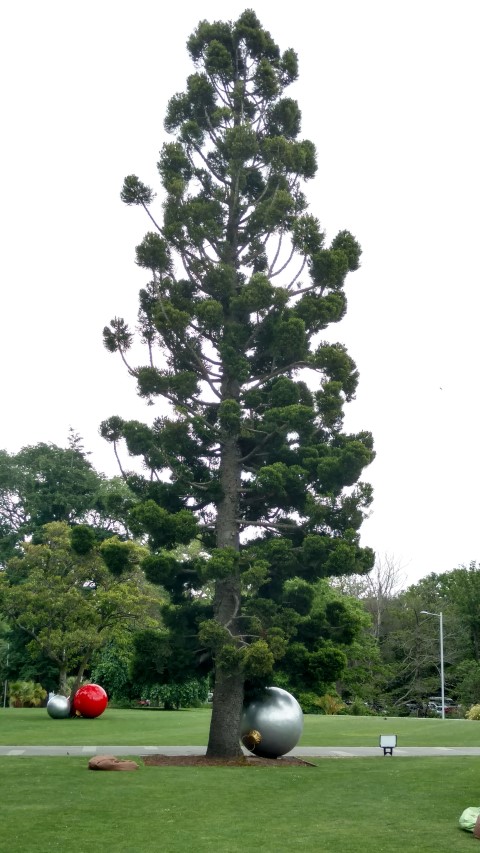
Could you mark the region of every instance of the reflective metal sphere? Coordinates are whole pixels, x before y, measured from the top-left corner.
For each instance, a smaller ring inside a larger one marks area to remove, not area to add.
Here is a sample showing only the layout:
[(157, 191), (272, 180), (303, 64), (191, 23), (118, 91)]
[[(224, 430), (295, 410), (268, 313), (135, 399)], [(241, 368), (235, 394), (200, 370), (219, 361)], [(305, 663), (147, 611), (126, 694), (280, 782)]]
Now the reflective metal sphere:
[[(241, 725), (241, 738), (243, 743), (251, 752), (262, 757), (276, 758), (290, 751), (297, 744), (303, 729), (303, 712), (297, 700), (289, 693), (281, 688), (273, 687), (267, 687), (263, 696), (249, 703), (244, 709)], [(260, 741), (258, 742), (257, 735), (260, 735)]]
[(48, 713), (51, 717), (56, 719), (69, 717), (70, 713), (70, 702), (68, 698), (62, 695), (54, 695), (49, 699), (46, 707)]

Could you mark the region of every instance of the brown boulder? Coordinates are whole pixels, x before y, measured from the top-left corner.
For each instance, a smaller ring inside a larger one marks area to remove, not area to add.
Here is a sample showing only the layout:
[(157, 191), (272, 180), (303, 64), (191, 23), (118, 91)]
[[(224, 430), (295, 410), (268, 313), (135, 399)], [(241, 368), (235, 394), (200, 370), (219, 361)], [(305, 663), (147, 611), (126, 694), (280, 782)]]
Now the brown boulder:
[(88, 764), (88, 768), (92, 770), (102, 770), (125, 771), (129, 771), (138, 769), (138, 764), (131, 760), (120, 760), (111, 755), (98, 755), (91, 758)]

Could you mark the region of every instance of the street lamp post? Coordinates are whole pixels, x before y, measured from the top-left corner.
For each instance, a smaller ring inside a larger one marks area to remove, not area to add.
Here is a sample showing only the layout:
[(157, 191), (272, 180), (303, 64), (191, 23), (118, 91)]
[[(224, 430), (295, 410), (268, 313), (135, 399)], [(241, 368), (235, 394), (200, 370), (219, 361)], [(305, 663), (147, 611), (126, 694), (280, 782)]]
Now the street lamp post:
[(435, 616), (439, 618), (440, 640), (440, 669), (441, 691), (441, 699), (442, 719), (445, 719), (445, 696), (444, 673), (444, 654), (443, 631), (443, 612), (435, 613), (423, 610), (422, 609), (421, 614)]

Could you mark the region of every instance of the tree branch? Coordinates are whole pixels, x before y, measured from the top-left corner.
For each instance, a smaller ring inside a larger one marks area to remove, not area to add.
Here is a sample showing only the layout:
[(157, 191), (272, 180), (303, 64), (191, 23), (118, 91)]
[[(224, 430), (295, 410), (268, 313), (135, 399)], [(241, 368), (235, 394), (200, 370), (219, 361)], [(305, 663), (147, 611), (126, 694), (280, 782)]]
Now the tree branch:
[(283, 232), (280, 232), (280, 235), (276, 252), (271, 264), (268, 269), (268, 273), (269, 277), (272, 277), (273, 271), (274, 268), (278, 258), (281, 249), (283, 238)]
[(319, 372), (319, 369), (310, 363), (302, 360), (302, 361), (295, 362), (289, 365), (277, 368), (269, 373), (259, 377), (254, 377), (249, 380), (249, 382), (254, 382), (255, 384), (248, 389), (253, 390), (278, 375), (286, 373), (303, 368), (307, 368)]
[[(291, 261), (295, 253), (295, 248), (293, 245), (290, 254), (288, 258), (283, 265), (279, 269), (274, 272), (271, 273), (270, 277), (272, 278), (280, 274), (287, 268)], [(272, 266), (273, 268), (273, 263)]]
[(273, 431), (267, 434), (262, 441), (258, 444), (245, 456), (240, 459), (241, 464), (247, 461), (265, 446), (268, 441), (284, 429), (288, 428), (288, 424), (282, 424)]
[(287, 287), (288, 291), (292, 288), (294, 284), (301, 274), (306, 264), (306, 256), (304, 256), (303, 262), (299, 270)]
[[(208, 160), (203, 153), (200, 147), (196, 143), (191, 143), (192, 147), (195, 151), (201, 158), (209, 172), (223, 185), (228, 187), (229, 185), (228, 181), (220, 176), (212, 166)], [(189, 158), (193, 167), (195, 168), (195, 164), (191, 158)]]
[(238, 523), (241, 527), (245, 528), (250, 526), (261, 527), (265, 529), (269, 529), (281, 531), (284, 530), (292, 531), (295, 529), (295, 525), (286, 523), (285, 524), (266, 521), (256, 521), (244, 519), (236, 519), (236, 523)]
[(150, 212), (148, 208), (144, 202), (141, 202), (142, 206), (151, 220), (155, 227), (156, 227), (160, 234), (163, 234), (162, 228), (160, 227)]

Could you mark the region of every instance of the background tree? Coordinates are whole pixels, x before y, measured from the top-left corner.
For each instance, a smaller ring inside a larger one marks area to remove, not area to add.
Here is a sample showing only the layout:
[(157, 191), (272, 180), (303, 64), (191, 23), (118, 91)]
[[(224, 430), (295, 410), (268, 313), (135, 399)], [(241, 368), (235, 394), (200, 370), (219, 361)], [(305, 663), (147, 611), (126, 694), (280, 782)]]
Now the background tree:
[(139, 691), (135, 689), (136, 685), (132, 683), (131, 671), (134, 648), (134, 631), (128, 629), (128, 625), (126, 631), (116, 632), (116, 636), (111, 638), (93, 654), (90, 674), (93, 682), (101, 684), (108, 694), (110, 700), (118, 703), (140, 698)]
[[(442, 574), (431, 573), (407, 589), (382, 596), (383, 603), (378, 635), (380, 655), (384, 665), (385, 685), (385, 703), (400, 707), (409, 699), (425, 704), (429, 695), (440, 695), (440, 654), (439, 619), (421, 614), (423, 609), (443, 616), (445, 689), (448, 695), (466, 707), (480, 701), (480, 675), (478, 654), (480, 631), (479, 611), (480, 607), (480, 572), (476, 563), (472, 562), (467, 566), (462, 566)], [(354, 588), (367, 610), (375, 616), (377, 596), (366, 594), (372, 582), (376, 590), (380, 589), (375, 570), (371, 577), (353, 578)], [(349, 578), (340, 580), (342, 590), (350, 588)], [(384, 578), (381, 589), (388, 589)], [(386, 580), (393, 576), (387, 572)]]
[(383, 621), (389, 602), (400, 590), (405, 581), (405, 577), (402, 568), (392, 555), (385, 554), (381, 556), (377, 555), (374, 566), (371, 572), (364, 576), (364, 590), (362, 595), (366, 609), (372, 615), (372, 623), (375, 637), (380, 638), (382, 633)]
[(376, 555), (374, 567), (369, 573), (358, 576), (353, 575), (337, 578), (331, 582), (333, 587), (341, 590), (346, 594), (361, 598), (367, 611), (371, 614), (373, 631), (376, 638), (381, 638), (383, 618), (391, 600), (398, 594), (405, 583), (406, 577), (401, 566), (392, 554)]
[(122, 479), (108, 480), (94, 470), (83, 449), (80, 436), (74, 434), (70, 436), (68, 448), (61, 448), (53, 444), (41, 443), (23, 448), (14, 455), (0, 450), (0, 566), (15, 553), (15, 548), (25, 537), (33, 534), (47, 523), (61, 521), (70, 524), (88, 521), (95, 526), (110, 532), (125, 532), (124, 522), (134, 497)]
[(444, 596), (450, 603), (461, 622), (466, 643), (465, 653), (467, 657), (480, 663), (480, 567), (473, 561), (467, 566), (462, 566), (439, 577), (441, 588)]
[(375, 633), (372, 616), (365, 606), (365, 601), (354, 596), (348, 596), (334, 588), (330, 588), (328, 596), (341, 601), (348, 614), (348, 623), (350, 627), (351, 635), (350, 642), (345, 642), (343, 649), (348, 663), (336, 683), (336, 689), (345, 701), (356, 701), (367, 702), (371, 707), (379, 709), (385, 706), (385, 690), (390, 677), (389, 667), (382, 661), (379, 643)]
[[(33, 657), (28, 648), (29, 638), (21, 629), (5, 619), (5, 654), (3, 660), (3, 666), (0, 666), (1, 680), (33, 681), (35, 683), (40, 683), (49, 692), (58, 690), (58, 669), (52, 661), (39, 650)], [(7, 664), (7, 649), (8, 651), (8, 667)]]
[(383, 618), (380, 639), (380, 649), (383, 661), (390, 667), (390, 679), (386, 689), (390, 703), (401, 707), (408, 700), (414, 700), (422, 704), (428, 701), (428, 695), (440, 695), (440, 655), (439, 622), (437, 618), (423, 615), (420, 611), (425, 610), (435, 613), (443, 612), (445, 683), (448, 695), (455, 684), (455, 667), (462, 657), (464, 645), (464, 630), (447, 592), (446, 575), (431, 574), (390, 599)]
[[(170, 625), (180, 626), (176, 634), (195, 633), (198, 660), (210, 657), (215, 667), (215, 687), (208, 755), (238, 755), (238, 738), (245, 681), (270, 681), (276, 663), (292, 653), (291, 640), (310, 654), (308, 671), (334, 678), (344, 664), (344, 656), (326, 653), (323, 639), (304, 629), (314, 598), (309, 589), (320, 577), (369, 571), (373, 563), (372, 551), (359, 545), (359, 528), (371, 499), (371, 488), (358, 480), (374, 455), (370, 433), (347, 434), (342, 430), (343, 405), (354, 396), (359, 374), (342, 344), (321, 342), (322, 331), (345, 316), (344, 284), (347, 273), (359, 267), (360, 247), (352, 235), (343, 230), (328, 244), (317, 219), (308, 213), (302, 184), (316, 174), (314, 143), (300, 139), (301, 114), (295, 100), (284, 96), (285, 88), (297, 78), (298, 64), (294, 50), (282, 52), (251, 10), (232, 23), (202, 21), (186, 44), (196, 69), (188, 78), (186, 91), (170, 99), (164, 126), (176, 139), (163, 145), (158, 166), (165, 195), (162, 222), (149, 210), (155, 193), (134, 175), (125, 178), (122, 201), (145, 208), (154, 226), (135, 251), (138, 265), (150, 271), (151, 279), (140, 293), (139, 329), (147, 354), (143, 366), (129, 364), (128, 353), (133, 336), (124, 320), (116, 317), (103, 332), (107, 349), (119, 352), (147, 402), (159, 397), (170, 404), (170, 416), (159, 416), (151, 427), (114, 416), (102, 425), (102, 434), (115, 445), (124, 438), (130, 454), (142, 457), (148, 476), (128, 478), (140, 501), (130, 517), (133, 531), (147, 536), (154, 554), (144, 563), (147, 575), (170, 591)], [(210, 556), (180, 563), (171, 552), (197, 535)], [(206, 584), (214, 590), (212, 602), (199, 602), (198, 591)]]
[(97, 545), (93, 531), (84, 525), (71, 529), (63, 522), (54, 522), (43, 527), (41, 544), (23, 543), (23, 556), (11, 558), (0, 578), (0, 610), (29, 640), (27, 648), (33, 657), (41, 653), (53, 663), (57, 671), (59, 692), (67, 694), (67, 676), (76, 674), (73, 695), (95, 651), (127, 626), (136, 626), (141, 617), (143, 624), (148, 618), (145, 613), (152, 600), (142, 589), (142, 574), (137, 566), (143, 550), (130, 542), (122, 542), (115, 536)]
[(480, 703), (480, 662), (469, 659), (465, 659), (460, 661), (455, 670), (455, 682), (454, 689), (455, 697), (464, 710), (472, 706)]

